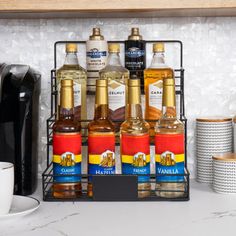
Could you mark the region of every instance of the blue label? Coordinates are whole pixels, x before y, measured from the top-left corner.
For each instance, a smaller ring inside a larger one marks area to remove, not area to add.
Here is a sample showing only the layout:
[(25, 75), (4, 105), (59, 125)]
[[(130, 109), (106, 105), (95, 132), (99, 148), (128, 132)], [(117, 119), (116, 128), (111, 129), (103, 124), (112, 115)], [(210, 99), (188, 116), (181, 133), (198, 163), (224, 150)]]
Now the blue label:
[[(89, 171), (87, 172), (91, 175), (110, 175), (115, 174), (115, 166), (109, 167), (103, 167), (99, 165), (95, 164), (89, 164), (89, 169), (88, 167)], [(92, 177), (89, 177), (89, 181), (91, 181)]]
[(87, 57), (94, 58), (92, 59), (96, 58), (97, 60), (97, 58), (106, 57), (107, 56), (107, 52), (105, 51), (100, 51), (92, 50), (94, 51), (90, 51), (86, 53)]
[[(160, 174), (161, 175), (165, 175), (163, 176), (157, 176), (156, 178), (157, 182), (179, 182), (184, 181), (184, 176), (175, 176), (176, 174), (180, 174), (184, 175), (184, 162), (180, 162), (175, 164), (176, 165), (170, 166), (166, 166), (159, 164), (161, 163), (156, 162), (156, 175)], [(167, 174), (173, 174), (173, 176), (165, 176)]]
[(133, 47), (134, 48), (129, 48), (128, 51), (125, 52), (125, 55), (130, 58), (138, 58), (144, 56), (145, 52), (144, 50), (140, 50), (139, 48)]
[(68, 166), (70, 167), (64, 166), (63, 166), (57, 163), (53, 163), (53, 174), (56, 175), (64, 175), (62, 176), (54, 176), (54, 181), (57, 182), (63, 182), (70, 183), (79, 182), (81, 181), (81, 177), (79, 176), (74, 176), (72, 175), (77, 175), (81, 174), (81, 163), (78, 163), (73, 166)]
[(141, 175), (139, 176), (138, 177), (138, 182), (142, 182), (141, 183), (145, 182), (149, 182), (150, 180), (150, 176), (146, 176), (144, 175), (149, 175), (150, 173), (150, 163), (147, 163), (146, 166), (140, 167), (135, 167), (134, 165), (126, 163), (123, 163), (122, 166), (122, 173), (128, 175)]

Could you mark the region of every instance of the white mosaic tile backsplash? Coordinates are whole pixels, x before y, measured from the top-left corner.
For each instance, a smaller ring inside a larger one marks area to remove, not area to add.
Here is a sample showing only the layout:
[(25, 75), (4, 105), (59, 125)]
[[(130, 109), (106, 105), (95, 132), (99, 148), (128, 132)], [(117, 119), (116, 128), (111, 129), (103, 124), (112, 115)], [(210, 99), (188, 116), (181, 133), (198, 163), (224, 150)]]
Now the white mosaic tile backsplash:
[[(46, 120), (49, 116), (50, 102), (50, 71), (53, 67), (53, 45), (55, 41), (62, 40), (87, 40), (92, 28), (96, 26), (101, 27), (103, 36), (109, 40), (125, 40), (130, 33), (130, 28), (138, 26), (142, 35), (146, 39), (178, 39), (184, 42), (185, 93), (186, 113), (188, 120), (188, 165), (193, 177), (195, 176), (195, 143), (194, 138), (195, 118), (200, 116), (215, 115), (232, 115), (236, 114), (236, 18), (224, 17), (220, 18), (192, 17), (184, 17), (182, 18), (155, 18), (89, 19), (25, 19), (18, 20), (14, 19), (0, 19), (0, 62), (28, 64), (42, 73), (41, 109), (40, 122), (40, 145), (39, 149), (40, 155), (39, 165), (41, 171), (45, 165), (46, 155), (46, 139), (45, 134)], [(176, 55), (176, 51), (169, 49), (166, 56), (169, 65), (175, 67), (177, 62)], [(81, 56), (84, 52), (82, 47), (79, 55), (81, 64), (85, 67), (85, 58)], [(59, 61), (59, 66), (63, 61), (63, 55)], [(147, 58), (150, 62), (151, 55)], [(93, 107), (92, 101), (89, 105)]]

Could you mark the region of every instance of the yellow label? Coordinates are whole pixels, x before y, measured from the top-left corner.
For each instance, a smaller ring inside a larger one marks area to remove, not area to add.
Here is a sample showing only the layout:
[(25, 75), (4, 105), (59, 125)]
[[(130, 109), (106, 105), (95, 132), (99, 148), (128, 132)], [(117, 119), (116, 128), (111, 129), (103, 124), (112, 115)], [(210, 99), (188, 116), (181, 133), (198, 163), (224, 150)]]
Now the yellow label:
[[(64, 159), (61, 155), (53, 155), (53, 162), (56, 163), (61, 164), (64, 160), (65, 162), (65, 157)], [(78, 155), (74, 155), (72, 162), (73, 161), (76, 163), (80, 163), (82, 160), (82, 155), (80, 154)], [(69, 161), (71, 161), (70, 159)]]
[[(185, 158), (184, 154), (175, 154), (174, 157), (176, 163), (183, 162), (184, 162)], [(161, 155), (160, 154), (156, 154), (155, 157), (156, 162), (160, 163), (161, 161)]]
[[(134, 164), (132, 163), (134, 163), (134, 156), (130, 155), (122, 155), (121, 160), (122, 158), (122, 163)], [(145, 155), (146, 161), (145, 159), (146, 163), (150, 163), (150, 155)]]
[(101, 162), (101, 155), (91, 154), (89, 154), (89, 164), (100, 164)]

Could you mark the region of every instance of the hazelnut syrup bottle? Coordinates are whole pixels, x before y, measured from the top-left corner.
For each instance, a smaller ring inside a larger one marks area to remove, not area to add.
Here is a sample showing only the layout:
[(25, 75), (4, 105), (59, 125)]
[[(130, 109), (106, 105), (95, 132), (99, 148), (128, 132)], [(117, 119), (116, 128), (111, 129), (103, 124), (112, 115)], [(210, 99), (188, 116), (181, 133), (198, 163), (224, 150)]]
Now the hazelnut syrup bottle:
[[(89, 123), (88, 128), (88, 174), (93, 175), (98, 175), (115, 174), (115, 128), (113, 124), (108, 117), (108, 80), (100, 79), (96, 81), (96, 86), (95, 109), (94, 120)], [(88, 190), (87, 192), (89, 197), (92, 197), (93, 195), (92, 177), (89, 177)]]

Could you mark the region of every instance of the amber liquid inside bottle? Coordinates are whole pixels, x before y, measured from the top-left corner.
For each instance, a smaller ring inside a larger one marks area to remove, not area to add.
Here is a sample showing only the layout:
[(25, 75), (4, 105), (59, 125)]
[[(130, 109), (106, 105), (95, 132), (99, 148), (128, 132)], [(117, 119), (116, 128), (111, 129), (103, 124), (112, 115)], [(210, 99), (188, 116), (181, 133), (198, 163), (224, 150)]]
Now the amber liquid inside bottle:
[[(128, 96), (127, 117), (126, 121), (122, 123), (121, 127), (120, 142), (121, 153), (122, 173), (125, 174), (138, 174), (138, 197), (141, 198), (149, 196), (151, 188), (150, 181), (148, 174), (150, 174), (150, 158), (149, 135), (149, 125), (143, 118), (142, 113), (140, 91), (140, 79), (130, 79), (128, 83)], [(145, 174), (140, 176), (139, 174)], [(144, 175), (147, 174), (147, 176)]]
[[(74, 118), (74, 103), (73, 88), (73, 84), (72, 80), (66, 80), (62, 82), (61, 91), (60, 103), (59, 112), (59, 116), (58, 120), (54, 123), (53, 128), (53, 140), (56, 136), (61, 138), (76, 136), (81, 136), (80, 132), (81, 132), (80, 122), (79, 124)], [(80, 196), (82, 192), (81, 181), (75, 182), (76, 181), (71, 182), (63, 183), (65, 181), (60, 181), (57, 183), (54, 179), (53, 190), (53, 196), (56, 198), (75, 198)], [(56, 148), (53, 145), (53, 155)], [(67, 162), (66, 165), (67, 166), (72, 164)], [(81, 142), (77, 144), (81, 147)], [(74, 163), (74, 160), (70, 160), (70, 162)], [(63, 163), (66, 161), (62, 159)], [(54, 176), (55, 174), (55, 168), (54, 170)], [(68, 153), (67, 156), (68, 158)], [(58, 177), (53, 177), (56, 178)]]
[[(175, 86), (174, 79), (170, 77), (171, 78), (165, 78), (163, 84), (163, 97), (162, 102), (163, 106), (162, 110), (163, 114), (161, 118), (157, 123), (155, 127), (155, 135), (156, 157), (156, 174), (163, 174), (161, 173), (173, 174), (173, 176), (165, 176), (157, 177), (156, 190), (156, 194), (161, 197), (170, 198), (182, 197), (185, 193), (184, 172), (184, 125), (181, 121), (177, 119), (176, 114), (176, 109)], [(177, 176), (174, 174), (181, 174), (184, 176)], [(158, 156), (160, 156), (161, 160), (158, 160)]]
[[(94, 120), (89, 123), (88, 128), (88, 174), (95, 174), (97, 173), (102, 174), (115, 174), (115, 158), (114, 154), (115, 150), (115, 128), (113, 124), (108, 117), (109, 112), (108, 107), (108, 80), (101, 79), (96, 81), (95, 111)], [(89, 197), (93, 197), (93, 192), (92, 177), (89, 177), (87, 193)], [(93, 162), (97, 155), (102, 162)], [(103, 154), (107, 154), (105, 158), (102, 158)]]
[[(152, 142), (155, 134), (154, 127), (155, 125), (157, 120), (159, 120), (162, 114), (162, 97), (163, 79), (164, 77), (168, 77), (173, 78), (174, 76), (174, 71), (165, 64), (164, 58), (164, 54), (161, 50), (161, 52), (155, 52), (154, 50), (154, 54), (152, 62), (150, 67), (144, 70), (144, 75), (145, 97), (145, 120), (149, 120), (148, 121), (150, 125), (150, 134)], [(151, 121), (154, 120), (153, 122)]]

